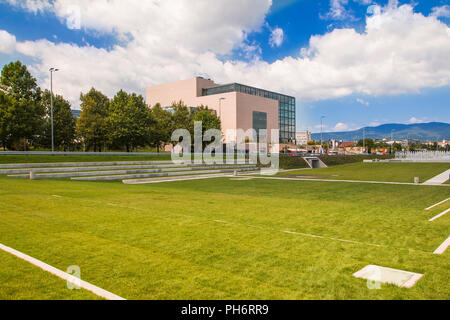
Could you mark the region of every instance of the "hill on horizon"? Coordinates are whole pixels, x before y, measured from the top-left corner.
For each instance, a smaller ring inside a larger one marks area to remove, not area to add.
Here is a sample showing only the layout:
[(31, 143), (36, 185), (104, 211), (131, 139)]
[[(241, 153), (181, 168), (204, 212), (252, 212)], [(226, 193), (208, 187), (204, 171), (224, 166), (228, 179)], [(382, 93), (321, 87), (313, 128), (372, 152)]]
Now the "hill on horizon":
[[(391, 132), (394, 140), (408, 139), (415, 139), (425, 141), (450, 140), (450, 123), (432, 122), (429, 123), (405, 124), (385, 124), (375, 127), (365, 127), (365, 137), (375, 139), (391, 139)], [(323, 140), (328, 140), (332, 139), (348, 141), (357, 141), (363, 138), (363, 128), (357, 130), (344, 132), (323, 132)], [(312, 133), (312, 140), (320, 140), (322, 134), (318, 133)]]

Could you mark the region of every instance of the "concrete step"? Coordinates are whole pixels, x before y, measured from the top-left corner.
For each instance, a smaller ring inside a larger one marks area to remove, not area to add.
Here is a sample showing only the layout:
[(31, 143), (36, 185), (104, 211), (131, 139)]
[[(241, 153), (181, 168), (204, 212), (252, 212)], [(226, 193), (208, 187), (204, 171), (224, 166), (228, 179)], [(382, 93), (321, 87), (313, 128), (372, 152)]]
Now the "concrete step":
[[(208, 167), (202, 166), (204, 167), (182, 167), (174, 168), (152, 169), (123, 170), (100, 171), (80, 172), (56, 173), (49, 173), (35, 174), (35, 179), (53, 179), (75, 177), (104, 176), (121, 175), (149, 173), (179, 172), (188, 172), (200, 169), (208, 170), (219, 169), (234, 169), (253, 168), (257, 168), (254, 166), (212, 166)], [(8, 177), (15, 178), (23, 178), (28, 179), (30, 174), (19, 174), (17, 175), (8, 175)]]
[[(150, 169), (180, 168), (189, 168), (204, 167), (208, 165), (202, 164), (183, 164), (179, 165), (175, 164), (161, 164), (159, 165), (130, 165), (126, 166), (122, 165), (110, 166), (98, 166), (76, 167), (66, 167), (62, 166), (57, 168), (38, 168), (16, 169), (0, 169), (0, 175), (7, 174), (11, 175), (14, 174), (28, 174), (31, 170), (35, 173), (52, 173), (75, 172), (87, 172), (96, 171), (119, 170), (127, 170)], [(229, 166), (227, 165), (216, 165), (219, 166)]]
[(233, 175), (229, 173), (219, 173), (217, 174), (195, 175), (187, 176), (169, 177), (165, 177), (145, 179), (135, 179), (123, 180), (121, 181), (125, 184), (147, 184), (160, 183), (169, 182), (182, 181), (193, 180), (208, 179), (226, 177), (233, 177)]
[(174, 172), (151, 173), (147, 174), (121, 175), (105, 176), (82, 177), (78, 177), (71, 178), (71, 180), (82, 181), (109, 181), (118, 180), (137, 179), (157, 177), (182, 176), (181, 175), (185, 176), (192, 175), (204, 174), (225, 173), (231, 173), (235, 171), (242, 172), (255, 171), (255, 166), (250, 168), (229, 169), (225, 169), (213, 170), (215, 169), (196, 171)]

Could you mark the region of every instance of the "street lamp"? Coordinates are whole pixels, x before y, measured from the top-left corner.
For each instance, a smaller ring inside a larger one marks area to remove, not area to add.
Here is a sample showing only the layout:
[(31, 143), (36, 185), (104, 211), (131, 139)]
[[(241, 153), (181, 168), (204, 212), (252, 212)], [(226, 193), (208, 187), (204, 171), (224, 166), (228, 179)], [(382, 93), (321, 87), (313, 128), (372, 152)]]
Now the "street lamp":
[(327, 117), (323, 116), (321, 116), (321, 139), (320, 152), (322, 155), (323, 151), (323, 119)]
[(53, 73), (59, 71), (59, 69), (53, 67), (49, 69), (51, 78), (51, 136), (52, 152), (54, 152), (54, 133), (53, 114)]
[(394, 138), (393, 135), (393, 131), (394, 133), (395, 129), (392, 129), (391, 132), (391, 139), (392, 143), (391, 148), (391, 154), (395, 153), (394, 152), (394, 146), (395, 142), (393, 138)]
[(226, 100), (226, 98), (222, 97), (219, 99), (219, 117), (222, 121), (221, 116), (221, 102), (224, 100)]

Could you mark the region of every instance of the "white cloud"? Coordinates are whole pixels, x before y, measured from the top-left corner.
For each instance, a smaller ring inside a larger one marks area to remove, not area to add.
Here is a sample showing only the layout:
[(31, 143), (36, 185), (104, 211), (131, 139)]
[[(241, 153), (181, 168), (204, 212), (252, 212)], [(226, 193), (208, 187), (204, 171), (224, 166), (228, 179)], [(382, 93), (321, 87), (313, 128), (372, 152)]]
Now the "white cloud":
[(411, 117), (407, 122), (409, 124), (423, 123), (427, 122), (426, 118), (420, 119), (419, 119), (415, 117)]
[(272, 47), (280, 47), (284, 40), (284, 33), (283, 29), (277, 27), (271, 31), (271, 34), (269, 40), (269, 45)]
[(330, 10), (327, 14), (326, 17), (331, 19), (340, 20), (353, 18), (353, 16), (347, 11), (345, 7), (348, 3), (348, 0), (330, 0)]
[(365, 99), (357, 98), (356, 101), (361, 104), (368, 107), (370, 104), (370, 103), (364, 100)]
[[(257, 59), (261, 49), (254, 43), (247, 43), (247, 34), (264, 26), (265, 17), (272, 1), (253, 0), (215, 1), (213, 6), (208, 0), (200, 1), (170, 0), (140, 1), (98, 0), (94, 2), (86, 0), (56, 0), (49, 10), (65, 21), (68, 6), (78, 5), (80, 10), (80, 28), (93, 31), (116, 34), (119, 38), (129, 40), (108, 50), (96, 48), (87, 44), (79, 46), (67, 43), (54, 43), (46, 40), (17, 42), (15, 46), (18, 53), (30, 56), (38, 61), (30, 67), (44, 88), (49, 86), (48, 67), (55, 66), (62, 70), (55, 75), (55, 88), (78, 106), (80, 91), (87, 91), (93, 86), (111, 96), (120, 89), (144, 93), (145, 86), (207, 74), (218, 83), (239, 82), (293, 95), (303, 101), (313, 101), (345, 96), (353, 94), (384, 95), (417, 92), (422, 88), (450, 85), (450, 28), (434, 17), (427, 17), (414, 12), (410, 5), (397, 6), (391, 5), (381, 9), (380, 13), (366, 18), (366, 28), (361, 34), (352, 29), (336, 29), (326, 34), (311, 37), (309, 46), (299, 51), (299, 56), (292, 56), (270, 63)], [(253, 58), (249, 62), (225, 58), (237, 47)]]
[(342, 131), (346, 131), (350, 128), (349, 127), (347, 124), (343, 123), (337, 123), (334, 128), (334, 131), (338, 132)]
[(433, 6), (431, 15), (437, 17), (444, 17), (449, 18), (450, 16), (450, 7), (449, 5), (445, 5), (443, 6), (438, 7), (434, 7)]
[(16, 37), (7, 32), (3, 30), (0, 30), (0, 53), (10, 54), (14, 52), (15, 51), (16, 43)]
[(28, 11), (35, 13), (35, 14), (41, 12), (51, 9), (51, 5), (49, 1), (47, 0), (5, 0), (1, 2), (6, 2), (12, 5), (17, 6)]

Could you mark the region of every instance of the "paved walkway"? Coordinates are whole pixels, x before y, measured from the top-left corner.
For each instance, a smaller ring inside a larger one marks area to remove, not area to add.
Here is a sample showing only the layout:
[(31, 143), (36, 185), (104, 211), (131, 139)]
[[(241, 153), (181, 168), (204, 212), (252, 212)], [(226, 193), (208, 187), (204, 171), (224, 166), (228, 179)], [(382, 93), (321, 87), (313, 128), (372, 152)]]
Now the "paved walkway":
[(442, 173), (423, 183), (425, 185), (440, 185), (449, 180), (450, 173), (450, 169)]

